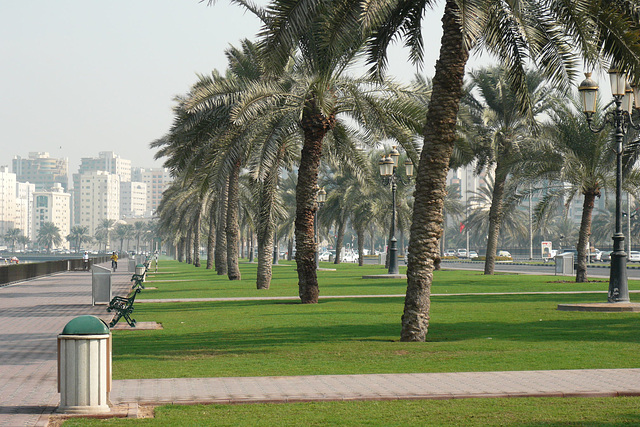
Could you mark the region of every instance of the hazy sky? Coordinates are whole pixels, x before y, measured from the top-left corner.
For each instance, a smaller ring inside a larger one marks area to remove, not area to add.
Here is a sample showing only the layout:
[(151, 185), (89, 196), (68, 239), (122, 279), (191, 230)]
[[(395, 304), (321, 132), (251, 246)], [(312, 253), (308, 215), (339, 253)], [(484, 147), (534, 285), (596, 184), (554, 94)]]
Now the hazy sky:
[[(199, 74), (207, 74), (213, 69), (224, 71), (226, 67), (225, 49), (243, 38), (253, 39), (259, 28), (258, 20), (238, 7), (221, 0), (213, 7), (195, 0), (0, 0), (0, 165), (10, 165), (14, 154), (27, 158), (29, 151), (47, 151), (54, 157), (68, 157), (70, 173), (77, 172), (80, 157), (95, 157), (99, 151), (113, 151), (132, 162), (134, 166), (160, 166), (162, 162), (154, 161), (149, 143), (165, 134), (171, 125), (174, 96), (186, 93)], [(426, 51), (423, 73), (432, 77), (441, 37), (441, 9), (428, 14), (423, 25)], [(390, 73), (407, 82), (416, 71), (407, 60), (406, 50), (396, 47), (390, 50)], [(471, 66), (481, 62), (472, 58)]]

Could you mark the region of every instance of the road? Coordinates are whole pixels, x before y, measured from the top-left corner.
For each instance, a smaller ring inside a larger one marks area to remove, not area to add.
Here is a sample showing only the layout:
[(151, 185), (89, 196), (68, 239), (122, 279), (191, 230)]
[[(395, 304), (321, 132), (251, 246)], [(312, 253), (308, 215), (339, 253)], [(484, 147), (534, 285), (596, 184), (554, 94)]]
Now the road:
[[(495, 271), (500, 272), (512, 272), (526, 274), (532, 274), (555, 275), (555, 265), (551, 263), (544, 265), (532, 265), (520, 263), (517, 260), (512, 263), (507, 263), (497, 262), (495, 266)], [(463, 270), (477, 270), (482, 271), (484, 268), (484, 263), (480, 262), (448, 261), (442, 261), (442, 268), (449, 268)], [(609, 278), (610, 272), (609, 264), (602, 263), (602, 264), (589, 267), (587, 271), (588, 277), (599, 278)], [(627, 268), (627, 275), (629, 279), (640, 279), (640, 264), (631, 263)]]

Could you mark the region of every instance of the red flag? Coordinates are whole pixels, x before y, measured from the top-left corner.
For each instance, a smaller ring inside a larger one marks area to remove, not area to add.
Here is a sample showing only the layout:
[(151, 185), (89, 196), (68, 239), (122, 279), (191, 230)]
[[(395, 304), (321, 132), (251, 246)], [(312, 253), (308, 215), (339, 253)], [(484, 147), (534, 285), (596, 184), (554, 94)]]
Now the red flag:
[(460, 225), (459, 232), (462, 233), (465, 227), (465, 226), (461, 221)]

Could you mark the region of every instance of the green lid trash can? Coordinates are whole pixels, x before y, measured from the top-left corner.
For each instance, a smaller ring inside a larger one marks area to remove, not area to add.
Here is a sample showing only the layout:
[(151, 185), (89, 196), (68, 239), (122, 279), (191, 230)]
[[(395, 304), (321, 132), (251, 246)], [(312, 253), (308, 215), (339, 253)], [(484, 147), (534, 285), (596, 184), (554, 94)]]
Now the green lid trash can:
[(73, 319), (67, 323), (58, 338), (58, 391), (61, 396), (58, 412), (78, 414), (88, 414), (109, 412), (109, 393), (111, 389), (111, 374), (112, 364), (111, 335), (108, 325), (101, 319), (94, 316), (84, 315)]

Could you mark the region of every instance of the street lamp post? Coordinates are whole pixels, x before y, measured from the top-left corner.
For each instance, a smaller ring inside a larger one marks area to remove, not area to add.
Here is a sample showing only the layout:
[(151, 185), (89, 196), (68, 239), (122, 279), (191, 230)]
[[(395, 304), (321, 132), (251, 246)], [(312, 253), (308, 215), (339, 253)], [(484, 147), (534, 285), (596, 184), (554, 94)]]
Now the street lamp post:
[(324, 188), (319, 188), (317, 192), (316, 196), (318, 207), (314, 213), (314, 236), (316, 240), (316, 255), (315, 253), (316, 268), (319, 268), (319, 245), (320, 241), (319, 236), (319, 228), (317, 223), (318, 221), (318, 210), (323, 206), (326, 201), (326, 196), (327, 194)]
[(629, 302), (629, 295), (626, 270), (627, 256), (624, 246), (624, 235), (622, 231), (622, 159), (624, 135), (630, 126), (636, 129), (640, 127), (633, 122), (631, 115), (635, 97), (635, 107), (640, 109), (640, 90), (636, 87), (632, 89), (628, 84), (625, 73), (613, 68), (609, 71), (613, 101), (608, 106), (613, 104), (616, 108), (605, 114), (602, 125), (594, 128), (593, 117), (596, 111), (598, 85), (591, 77), (591, 73), (585, 73), (586, 78), (580, 85), (578, 89), (580, 94), (589, 129), (593, 132), (597, 133), (603, 130), (607, 124), (612, 124), (614, 128), (614, 137), (616, 157), (616, 185), (615, 218), (615, 231), (613, 237), (613, 250), (611, 257), (610, 279), (608, 294), (608, 302), (612, 303), (623, 302)]
[[(395, 145), (393, 146), (391, 151), (387, 157), (383, 156), (379, 162), (380, 173), (383, 184), (388, 185), (390, 184), (392, 189), (392, 210), (391, 235), (389, 243), (389, 261), (388, 274), (399, 274), (397, 258), (397, 240), (395, 236), (396, 218), (396, 201), (397, 181), (401, 180), (397, 173), (398, 159), (400, 155)], [(409, 179), (413, 176), (413, 164), (409, 158), (405, 162), (405, 170), (406, 174)]]

